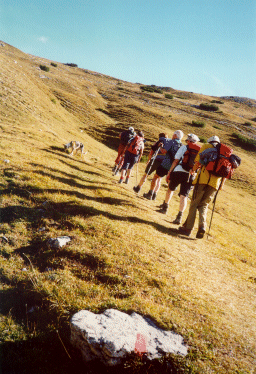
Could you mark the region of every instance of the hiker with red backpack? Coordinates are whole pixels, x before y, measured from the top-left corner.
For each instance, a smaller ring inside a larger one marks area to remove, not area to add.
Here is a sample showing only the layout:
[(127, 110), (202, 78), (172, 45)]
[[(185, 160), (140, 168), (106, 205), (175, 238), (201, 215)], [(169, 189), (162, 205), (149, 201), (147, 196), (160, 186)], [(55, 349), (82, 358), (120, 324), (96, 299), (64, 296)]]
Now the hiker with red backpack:
[(140, 131), (130, 140), (125, 149), (124, 156), (124, 160), (123, 165), (121, 169), (121, 174), (120, 179), (118, 183), (122, 183), (124, 181), (124, 183), (128, 184), (130, 175), (131, 175), (131, 171), (133, 167), (136, 163), (139, 163), (144, 151), (144, 137), (143, 133)]
[(188, 134), (186, 141), (186, 145), (181, 146), (175, 155), (174, 160), (172, 164), (166, 177), (166, 181), (170, 183), (163, 203), (160, 207), (159, 213), (167, 214), (169, 203), (171, 199), (176, 188), (180, 185), (180, 190), (179, 194), (180, 198), (180, 202), (179, 211), (176, 218), (172, 223), (176, 224), (180, 224), (182, 219), (183, 212), (185, 211), (187, 205), (187, 201), (189, 193), (192, 188), (192, 183), (193, 179), (189, 172), (192, 168), (194, 164), (196, 156), (201, 148), (197, 143), (201, 140), (194, 134)]
[(197, 171), (197, 175), (193, 183), (195, 187), (194, 188), (193, 194), (187, 218), (183, 226), (179, 227), (179, 233), (188, 236), (191, 234), (195, 222), (197, 209), (199, 213), (199, 224), (196, 238), (200, 239), (203, 238), (206, 231), (206, 220), (209, 203), (214, 199), (214, 206), (216, 200), (217, 194), (224, 184), (226, 178), (230, 179), (234, 169), (240, 165), (241, 159), (232, 153), (232, 149), (224, 144), (220, 143), (218, 136), (213, 136), (208, 139), (208, 143), (202, 146), (195, 160), (195, 164), (192, 169), (191, 173), (192, 175)]
[[(143, 194), (143, 197), (149, 200), (155, 200), (161, 185), (161, 181), (163, 177), (167, 174), (172, 163), (175, 155), (178, 150), (182, 145), (181, 140), (183, 137), (183, 132), (180, 130), (176, 130), (173, 134), (172, 138), (168, 139), (164, 142), (163, 147), (165, 152), (162, 155), (155, 167), (155, 174), (151, 182), (150, 189), (148, 192)], [(140, 192), (136, 189), (139, 187), (134, 187), (134, 192)]]
[(117, 157), (115, 161), (115, 164), (112, 170), (114, 174), (118, 174), (117, 173), (121, 168), (124, 160), (123, 157), (125, 149), (128, 143), (135, 135), (134, 129), (133, 127), (129, 127), (129, 129), (124, 131), (119, 135), (120, 141), (120, 143), (118, 149), (118, 153)]

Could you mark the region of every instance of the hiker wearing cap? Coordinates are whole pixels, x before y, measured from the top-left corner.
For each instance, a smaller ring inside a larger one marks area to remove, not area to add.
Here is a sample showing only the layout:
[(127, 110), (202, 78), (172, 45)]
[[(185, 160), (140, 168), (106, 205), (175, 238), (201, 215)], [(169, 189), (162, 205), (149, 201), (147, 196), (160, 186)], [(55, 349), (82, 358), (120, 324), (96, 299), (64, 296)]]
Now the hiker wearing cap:
[(200, 146), (196, 143), (201, 140), (194, 134), (188, 134), (186, 141), (186, 145), (181, 146), (175, 155), (174, 160), (170, 168), (166, 177), (166, 181), (169, 182), (168, 189), (166, 193), (165, 199), (159, 210), (160, 213), (167, 214), (169, 203), (171, 199), (176, 188), (180, 185), (180, 193), (179, 191), (180, 201), (179, 211), (177, 216), (173, 222), (175, 224), (180, 224), (182, 219), (183, 212), (185, 211), (187, 204), (187, 199), (192, 186), (193, 177), (189, 173), (194, 164), (195, 158), (200, 148)]
[(156, 142), (151, 146), (151, 150), (148, 157), (148, 161), (144, 174), (141, 179), (138, 185), (133, 187), (133, 190), (137, 193), (140, 191), (142, 186), (145, 182), (148, 176), (149, 175), (153, 173), (161, 163), (166, 153), (166, 149), (165, 147), (168, 143), (168, 135), (165, 133), (160, 133), (158, 137), (159, 138), (157, 142)]
[(120, 179), (118, 183), (122, 183), (123, 182), (125, 177), (125, 181), (124, 183), (128, 184), (130, 175), (131, 175), (131, 171), (134, 165), (134, 164), (139, 162), (143, 154), (144, 148), (144, 137), (143, 133), (140, 131), (130, 140), (125, 149), (123, 167), (122, 165)]
[(193, 194), (187, 218), (184, 224), (179, 229), (179, 233), (184, 234), (182, 235), (190, 236), (195, 222), (197, 211), (198, 209), (199, 215), (199, 224), (197, 233), (195, 238), (203, 238), (206, 231), (206, 224), (207, 212), (209, 204), (213, 198), (217, 190), (221, 189), (224, 182), (224, 178), (214, 175), (210, 172), (205, 169), (207, 168), (199, 162), (200, 158), (200, 154), (205, 150), (212, 147), (216, 147), (220, 142), (219, 138), (216, 136), (212, 136), (207, 140), (207, 144), (203, 145), (195, 159), (195, 164), (192, 169), (191, 174), (193, 174), (199, 170), (195, 179), (193, 183), (195, 187), (194, 188)]
[[(164, 146), (165, 154), (160, 158), (158, 163), (156, 166), (156, 172), (152, 180), (149, 192), (143, 194), (143, 196), (149, 200), (155, 200), (161, 185), (161, 181), (163, 176), (167, 175), (169, 169), (174, 159), (175, 154), (182, 145), (181, 140), (184, 134), (181, 130), (176, 130), (173, 134), (172, 138), (166, 140)], [(134, 187), (135, 192), (139, 192), (135, 190)]]
[(115, 173), (121, 169), (123, 162), (123, 156), (125, 148), (130, 140), (135, 136), (134, 128), (133, 127), (129, 127), (129, 129), (124, 131), (123, 132), (119, 134), (120, 142), (118, 149), (118, 153), (117, 157), (115, 161), (115, 164), (112, 170), (114, 174)]

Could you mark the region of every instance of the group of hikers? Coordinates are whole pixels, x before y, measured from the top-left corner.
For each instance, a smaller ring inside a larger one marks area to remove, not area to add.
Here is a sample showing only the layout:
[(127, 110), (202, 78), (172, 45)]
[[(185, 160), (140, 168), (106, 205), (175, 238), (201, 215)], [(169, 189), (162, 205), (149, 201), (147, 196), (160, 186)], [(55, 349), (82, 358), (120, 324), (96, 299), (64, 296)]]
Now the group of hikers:
[[(198, 136), (194, 134), (188, 134), (185, 140), (185, 146), (181, 142), (184, 135), (181, 130), (176, 130), (170, 139), (166, 133), (160, 133), (159, 138), (151, 147), (145, 171), (138, 184), (132, 188), (137, 193), (139, 193), (148, 176), (155, 173), (151, 182), (150, 188), (148, 192), (143, 194), (143, 197), (149, 200), (155, 200), (161, 185), (161, 179), (165, 176), (168, 187), (163, 203), (159, 207), (158, 212), (167, 214), (169, 204), (175, 190), (180, 186), (179, 195), (180, 200), (178, 213), (175, 220), (171, 223), (181, 225), (183, 214), (187, 206), (188, 196), (193, 188), (193, 192), (187, 217), (183, 225), (178, 228), (178, 232), (189, 237), (195, 224), (197, 209), (199, 213), (199, 217), (198, 228), (196, 238), (200, 239), (204, 237), (206, 230), (206, 224), (207, 212), (209, 204), (212, 200), (216, 201), (217, 193), (222, 187), (226, 178), (230, 178), (234, 169), (240, 164), (241, 160), (236, 156), (232, 154), (232, 149), (221, 143), (219, 138), (215, 135), (210, 137), (203, 146), (199, 145), (200, 140)], [(115, 176), (120, 171), (120, 178), (118, 183), (124, 183), (128, 184), (132, 169), (136, 163), (139, 163), (143, 154), (145, 141), (142, 131), (135, 132), (133, 127), (129, 127), (129, 129), (124, 131), (120, 134), (120, 143), (118, 149), (118, 153), (114, 166), (112, 170)]]

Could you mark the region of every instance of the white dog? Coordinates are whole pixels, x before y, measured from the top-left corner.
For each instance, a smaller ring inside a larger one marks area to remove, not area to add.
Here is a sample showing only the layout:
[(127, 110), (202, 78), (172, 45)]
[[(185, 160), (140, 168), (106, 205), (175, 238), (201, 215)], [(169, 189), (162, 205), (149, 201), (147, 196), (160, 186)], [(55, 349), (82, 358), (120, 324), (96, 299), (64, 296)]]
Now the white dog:
[(77, 141), (72, 141), (66, 144), (64, 144), (64, 148), (67, 152), (70, 147), (71, 149), (70, 157), (71, 155), (72, 157), (75, 151), (75, 153), (79, 150), (81, 151), (81, 155), (84, 154), (88, 153), (86, 152), (84, 152), (84, 146), (81, 142)]

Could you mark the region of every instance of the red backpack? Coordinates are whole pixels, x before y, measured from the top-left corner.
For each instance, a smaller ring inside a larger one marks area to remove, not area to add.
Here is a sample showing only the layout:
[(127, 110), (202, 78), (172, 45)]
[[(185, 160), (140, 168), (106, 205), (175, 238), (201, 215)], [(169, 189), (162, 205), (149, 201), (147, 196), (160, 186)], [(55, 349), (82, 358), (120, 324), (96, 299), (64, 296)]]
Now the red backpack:
[(225, 178), (230, 179), (233, 173), (235, 168), (239, 166), (241, 162), (240, 158), (234, 154), (232, 148), (224, 144), (220, 143), (215, 147), (207, 149), (200, 154), (200, 161), (205, 167), (207, 171), (216, 176)]
[(187, 146), (187, 149), (184, 154), (181, 163), (181, 165), (184, 170), (188, 171), (193, 168), (195, 162), (195, 158), (199, 151), (201, 147), (200, 145), (190, 142), (189, 142)]
[(131, 153), (137, 155), (138, 155), (142, 145), (143, 141), (144, 138), (137, 135), (131, 140), (131, 141), (128, 146), (127, 150)]

